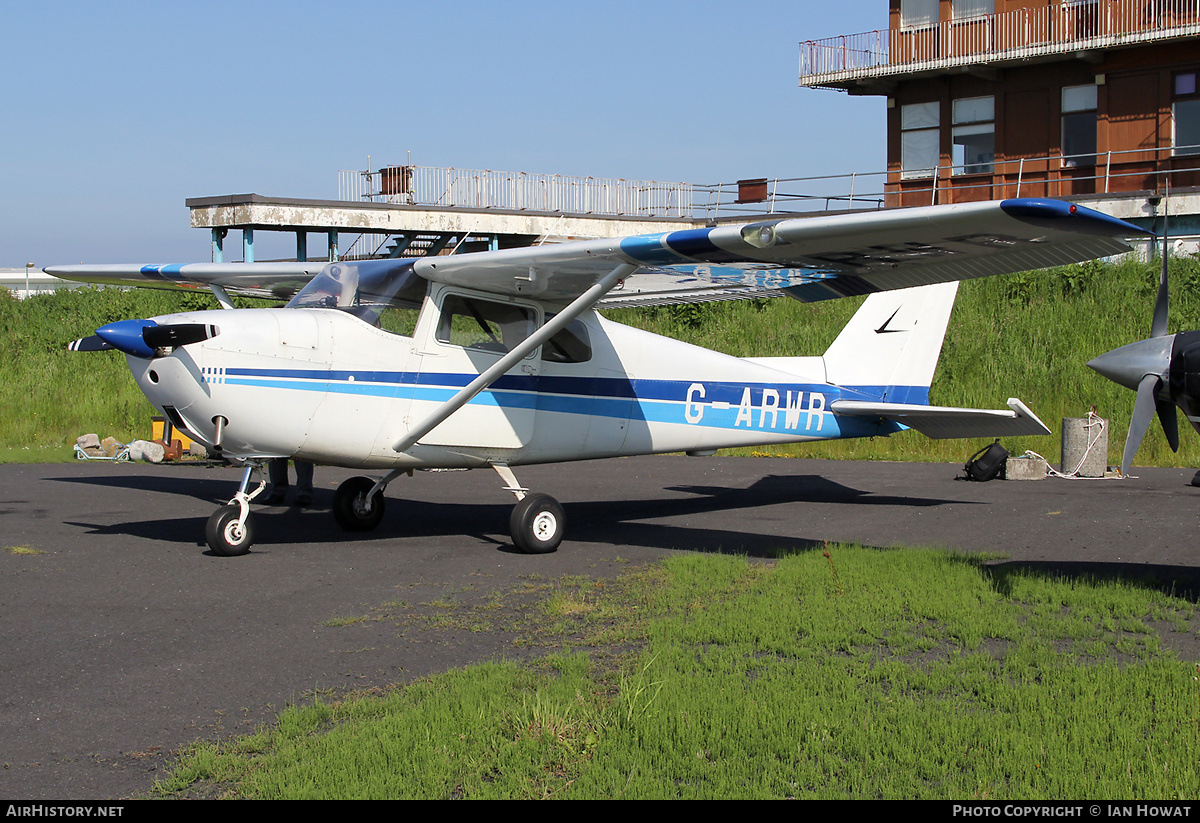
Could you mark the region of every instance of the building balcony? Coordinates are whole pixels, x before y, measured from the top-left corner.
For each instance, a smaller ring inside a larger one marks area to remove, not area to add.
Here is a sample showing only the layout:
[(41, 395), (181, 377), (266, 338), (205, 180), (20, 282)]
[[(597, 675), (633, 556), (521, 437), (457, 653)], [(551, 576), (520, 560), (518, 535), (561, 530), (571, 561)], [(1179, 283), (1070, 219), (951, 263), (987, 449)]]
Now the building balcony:
[(954, 20), (944, 20), (935, 25), (895, 28), (800, 43), (799, 86), (849, 89), (922, 73), (1000, 65), (1007, 62), (1051, 59), (1055, 57), (1200, 36), (1200, 0), (1067, 0), (1047, 6)]

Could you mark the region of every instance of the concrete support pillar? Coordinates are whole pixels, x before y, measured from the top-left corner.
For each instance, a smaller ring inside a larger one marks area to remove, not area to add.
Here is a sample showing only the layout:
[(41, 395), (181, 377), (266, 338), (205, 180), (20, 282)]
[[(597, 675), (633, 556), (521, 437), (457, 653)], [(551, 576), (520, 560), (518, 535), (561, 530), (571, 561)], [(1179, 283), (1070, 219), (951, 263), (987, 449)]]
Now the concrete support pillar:
[(1107, 466), (1108, 440), (1108, 421), (1098, 417), (1063, 418), (1061, 434), (1062, 440), (1062, 457), (1061, 472), (1068, 475), (1073, 474), (1083, 477), (1096, 478), (1104, 477)]
[(243, 262), (249, 263), (254, 262), (254, 251), (253, 247), (254, 239), (254, 230), (251, 228), (245, 228), (242, 230), (243, 238)]
[(307, 262), (307, 232), (300, 230), (296, 232), (296, 260), (299, 262)]
[(223, 241), (227, 234), (228, 230), (224, 228), (214, 228), (211, 230), (212, 252), (212, 262), (223, 263)]

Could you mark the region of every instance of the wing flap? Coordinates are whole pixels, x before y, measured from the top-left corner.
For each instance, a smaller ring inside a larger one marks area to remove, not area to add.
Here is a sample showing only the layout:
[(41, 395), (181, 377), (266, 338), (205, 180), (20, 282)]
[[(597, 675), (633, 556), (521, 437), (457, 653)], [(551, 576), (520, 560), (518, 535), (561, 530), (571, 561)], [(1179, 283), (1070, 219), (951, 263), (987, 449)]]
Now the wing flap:
[(845, 416), (879, 418), (908, 426), (933, 439), (1043, 435), (1051, 434), (1050, 429), (1018, 398), (1008, 398), (1009, 410), (990, 410), (839, 400), (831, 404), (831, 410), (836, 414)]

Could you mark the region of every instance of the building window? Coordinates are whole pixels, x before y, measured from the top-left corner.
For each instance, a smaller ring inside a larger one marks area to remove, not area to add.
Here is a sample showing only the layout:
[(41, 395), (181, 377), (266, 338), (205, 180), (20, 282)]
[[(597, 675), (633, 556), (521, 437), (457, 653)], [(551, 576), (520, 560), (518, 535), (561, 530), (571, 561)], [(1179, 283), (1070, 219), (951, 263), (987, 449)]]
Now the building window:
[(994, 0), (952, 0), (952, 20), (966, 20), (994, 15)]
[(1174, 98), (1172, 106), (1173, 136), (1174, 155), (1200, 154), (1200, 92), (1198, 88), (1198, 71), (1177, 73), (1174, 77)]
[(901, 28), (919, 28), (937, 25), (939, 18), (939, 0), (901, 0), (900, 6)]
[(906, 105), (901, 106), (901, 179), (932, 177), (940, 160), (940, 104), (936, 101)]
[(953, 102), (952, 155), (953, 174), (992, 173), (994, 161), (994, 97), (962, 98)]
[(1088, 85), (1064, 87), (1062, 91), (1062, 117), (1061, 148), (1063, 166), (1070, 168), (1094, 165), (1097, 140), (1097, 87), (1093, 84)]

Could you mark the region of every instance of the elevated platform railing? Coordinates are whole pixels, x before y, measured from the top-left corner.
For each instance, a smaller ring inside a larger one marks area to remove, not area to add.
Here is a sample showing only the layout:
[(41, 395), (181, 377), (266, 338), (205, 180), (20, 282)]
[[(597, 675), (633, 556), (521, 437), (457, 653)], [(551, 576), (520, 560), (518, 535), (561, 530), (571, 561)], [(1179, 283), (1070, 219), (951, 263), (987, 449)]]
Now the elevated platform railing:
[(1200, 0), (1067, 0), (1040, 7), (840, 36), (799, 43), (799, 86), (834, 86), (849, 82), (917, 72), (1033, 58), (1166, 40), (1200, 34)]
[(418, 166), (389, 166), (375, 171), (339, 171), (339, 200), (458, 208), (478, 208), (583, 214), (679, 217), (689, 215), (695, 207), (695, 187), (691, 184), (604, 178)]
[[(889, 208), (1017, 197), (1068, 197), (1152, 190), (1200, 187), (1200, 145), (1102, 152), (1076, 156), (1048, 155), (995, 160), (982, 169), (977, 161), (970, 166), (941, 165), (924, 170), (863, 172), (790, 178), (761, 178), (714, 184), (679, 184), (661, 189), (633, 186), (602, 185), (599, 178), (569, 178), (553, 175), (507, 175), (491, 172), (479, 177), (453, 169), (414, 169), (413, 182), (436, 177), (439, 186), (402, 193), (382, 194), (364, 184), (382, 172), (341, 172), (340, 200), (395, 202), (438, 209), (525, 211), (532, 214), (586, 214), (600, 217), (663, 216), (709, 224), (767, 214), (796, 214)], [(378, 248), (354, 250), (372, 256), (381, 252)], [(581, 180), (597, 182), (594, 187), (572, 184)], [(358, 189), (345, 184), (364, 180)]]

